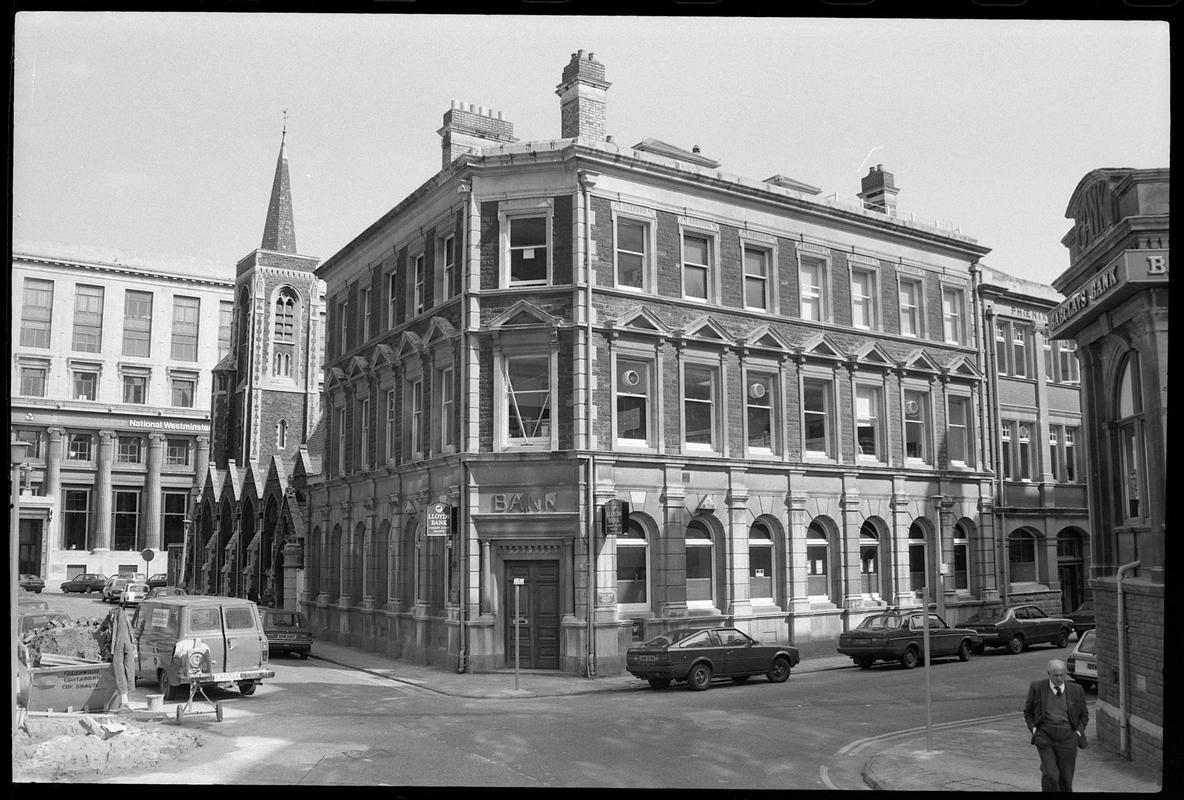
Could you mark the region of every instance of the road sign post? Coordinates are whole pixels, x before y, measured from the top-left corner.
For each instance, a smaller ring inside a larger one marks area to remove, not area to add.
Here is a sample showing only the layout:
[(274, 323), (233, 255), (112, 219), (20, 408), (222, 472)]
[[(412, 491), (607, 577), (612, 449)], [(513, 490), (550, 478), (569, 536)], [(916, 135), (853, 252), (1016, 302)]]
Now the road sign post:
[(151, 548), (145, 548), (140, 554), (142, 559), (145, 563), (145, 569), (144, 571), (146, 579), (149, 577), (149, 571), (147, 565), (149, 563), (153, 560), (155, 553)]

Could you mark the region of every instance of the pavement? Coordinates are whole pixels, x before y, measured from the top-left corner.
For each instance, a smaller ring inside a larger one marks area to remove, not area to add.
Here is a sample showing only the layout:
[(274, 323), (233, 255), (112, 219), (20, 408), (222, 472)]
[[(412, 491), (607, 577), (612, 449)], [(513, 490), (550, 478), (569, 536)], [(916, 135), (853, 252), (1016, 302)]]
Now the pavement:
[[(1039, 760), (1017, 711), (1004, 714), (906, 730), (855, 741), (842, 748), (835, 756), (843, 760), (863, 759), (862, 776), (869, 789), (888, 791), (974, 791), (987, 792), (1040, 791)], [(482, 673), (458, 673), (454, 665), (422, 665), (331, 642), (316, 641), (312, 658), (359, 670), (429, 692), (458, 697), (494, 699), (531, 698), (635, 690), (643, 683), (630, 675), (587, 678), (540, 670), (504, 670)], [(1076, 792), (1155, 793), (1162, 791), (1162, 777), (1095, 746), (1079, 752), (1074, 785)], [(813, 642), (799, 647), (802, 660), (793, 674), (853, 667), (850, 658), (836, 654), (836, 642)], [(1096, 743), (1095, 715), (1091, 715), (1086, 738)]]

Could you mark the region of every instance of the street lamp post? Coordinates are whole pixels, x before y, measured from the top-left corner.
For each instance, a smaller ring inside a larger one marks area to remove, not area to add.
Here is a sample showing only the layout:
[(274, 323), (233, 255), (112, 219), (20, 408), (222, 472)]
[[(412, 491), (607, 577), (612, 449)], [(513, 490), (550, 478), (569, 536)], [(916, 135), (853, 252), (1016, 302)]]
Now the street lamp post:
[(26, 458), (30, 443), (19, 439), (11, 439), (10, 444), (11, 461), (10, 510), (9, 580), (10, 584), (10, 629), (12, 730), (15, 734), (18, 722), (19, 690), (18, 667), (18, 594), (19, 572), (20, 490), (20, 468)]

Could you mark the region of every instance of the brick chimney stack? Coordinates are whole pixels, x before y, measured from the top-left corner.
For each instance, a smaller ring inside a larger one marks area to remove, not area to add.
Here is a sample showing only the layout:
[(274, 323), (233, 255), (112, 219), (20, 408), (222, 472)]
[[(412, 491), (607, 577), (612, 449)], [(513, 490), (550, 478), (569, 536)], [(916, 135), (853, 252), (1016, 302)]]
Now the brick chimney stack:
[(482, 148), (494, 145), (512, 143), (518, 141), (513, 135), (513, 124), (505, 119), (502, 112), (453, 100), (450, 109), (443, 115), (443, 127), (436, 132), (442, 137), (442, 167), (446, 167), (459, 156), (472, 153), (479, 154)]
[(861, 179), (861, 192), (857, 195), (863, 202), (864, 208), (895, 216), (897, 206), (896, 197), (899, 191), (894, 184), (894, 175), (884, 170), (882, 163), (868, 169), (869, 173)]
[(611, 84), (605, 80), (605, 66), (594, 59), (596, 54), (580, 50), (572, 54), (570, 62), (563, 69), (561, 81), (556, 90), (561, 102), (561, 138), (585, 137), (601, 141), (606, 140), (606, 93)]

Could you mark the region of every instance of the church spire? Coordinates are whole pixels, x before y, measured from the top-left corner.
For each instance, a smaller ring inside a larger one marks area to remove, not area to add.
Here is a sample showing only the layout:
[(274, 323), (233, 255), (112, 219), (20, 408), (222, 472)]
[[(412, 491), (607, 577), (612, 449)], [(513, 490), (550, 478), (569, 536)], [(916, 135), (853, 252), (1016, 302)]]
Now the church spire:
[(267, 214), (261, 249), (293, 254), (297, 252), (296, 248), (292, 205), (286, 146), (286, 127), (287, 109), (284, 109), (284, 123), (279, 154)]

